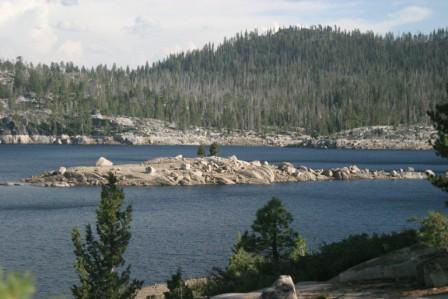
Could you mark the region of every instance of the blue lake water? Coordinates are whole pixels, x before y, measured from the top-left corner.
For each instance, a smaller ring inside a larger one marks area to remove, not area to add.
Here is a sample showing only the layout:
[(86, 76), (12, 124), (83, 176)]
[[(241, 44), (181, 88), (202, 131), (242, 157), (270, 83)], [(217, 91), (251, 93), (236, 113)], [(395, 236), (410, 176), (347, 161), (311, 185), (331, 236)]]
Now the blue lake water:
[[(206, 275), (213, 266), (225, 266), (232, 245), (238, 233), (248, 228), (254, 218), (255, 211), (273, 196), (281, 198), (295, 218), (294, 227), (303, 234), (311, 248), (315, 249), (323, 242), (335, 241), (354, 233), (367, 232), (391, 232), (414, 226), (408, 219), (415, 216), (423, 216), (430, 210), (445, 210), (444, 205), (448, 195), (433, 187), (426, 181), (362, 181), (344, 182), (337, 181), (282, 184), (266, 186), (242, 185), (230, 186), (166, 187), (125, 188), (126, 200), (133, 205), (132, 239), (126, 255), (134, 277), (145, 280), (146, 284), (164, 281), (178, 267), (182, 267), (187, 277)], [(0, 187), (0, 265), (9, 270), (30, 270), (36, 278), (39, 298), (46, 298), (51, 295), (69, 294), (69, 287), (77, 281), (73, 266), (74, 257), (70, 236), (72, 228), (94, 222), (95, 207), (99, 200), (99, 188), (81, 188), (61, 189), (21, 186), (17, 187)], [(0, 181), (12, 181), (64, 165), (92, 165), (99, 156), (104, 156), (116, 163), (138, 162), (155, 157), (177, 155), (194, 156), (197, 147), (176, 146), (69, 146), (34, 145), (0, 145)], [(317, 168), (341, 166), (353, 164), (370, 169), (392, 169), (412, 167), (418, 170), (431, 169), (442, 173), (448, 170), (448, 162), (439, 158), (431, 151), (365, 151), (254, 147), (222, 147), (222, 156), (236, 154), (239, 158), (247, 160), (266, 160), (272, 163), (287, 161)]]

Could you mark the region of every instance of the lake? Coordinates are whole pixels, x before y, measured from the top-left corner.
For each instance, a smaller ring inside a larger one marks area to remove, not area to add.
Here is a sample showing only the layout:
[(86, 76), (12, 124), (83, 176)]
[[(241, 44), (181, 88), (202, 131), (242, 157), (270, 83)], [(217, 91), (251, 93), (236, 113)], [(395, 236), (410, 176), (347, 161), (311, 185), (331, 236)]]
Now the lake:
[[(426, 181), (333, 181), (281, 184), (265, 186), (251, 185), (125, 188), (126, 202), (133, 205), (132, 239), (125, 257), (132, 266), (132, 276), (144, 280), (146, 284), (164, 281), (180, 266), (188, 277), (206, 275), (214, 265), (224, 267), (238, 233), (248, 228), (253, 220), (255, 212), (273, 196), (279, 197), (295, 218), (294, 228), (300, 231), (307, 241), (310, 248), (315, 249), (323, 242), (335, 241), (354, 233), (398, 231), (416, 225), (407, 220), (415, 216), (423, 216), (430, 210), (443, 210), (447, 195)], [(37, 298), (46, 298), (58, 294), (70, 294), (69, 288), (77, 279), (73, 267), (74, 256), (70, 236), (72, 228), (78, 226), (83, 229), (84, 225), (95, 221), (95, 209), (100, 197), (100, 188), (84, 187), (65, 189), (18, 186), (14, 187), (0, 187), (0, 265), (8, 270), (31, 271), (36, 279), (38, 290)], [(0, 181), (12, 181), (61, 166), (93, 165), (99, 156), (104, 156), (116, 163), (138, 162), (160, 156), (173, 156), (179, 154), (195, 156), (196, 147), (182, 146), (108, 146), (0, 145)], [(420, 170), (431, 169), (440, 173), (448, 170), (448, 161), (439, 158), (431, 151), (398, 151), (322, 150), (291, 148), (250, 147), (222, 147), (222, 156), (234, 155), (243, 160), (264, 160), (274, 163), (285, 161), (317, 168), (336, 167), (353, 164), (363, 168), (387, 170), (410, 167)]]

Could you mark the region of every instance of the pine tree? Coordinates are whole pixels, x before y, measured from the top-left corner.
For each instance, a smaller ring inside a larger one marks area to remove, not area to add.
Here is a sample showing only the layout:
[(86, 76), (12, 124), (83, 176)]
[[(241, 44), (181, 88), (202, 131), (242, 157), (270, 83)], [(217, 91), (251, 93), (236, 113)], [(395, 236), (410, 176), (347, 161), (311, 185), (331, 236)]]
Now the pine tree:
[(242, 237), (241, 243), (246, 250), (260, 255), (270, 259), (274, 262), (278, 262), (283, 258), (288, 258), (291, 253), (294, 249), (295, 243), (299, 236), (297, 233), (290, 228), (293, 218), (291, 214), (286, 210), (281, 201), (277, 198), (273, 197), (265, 206), (257, 211), (255, 220), (251, 227), (252, 229), (252, 233), (244, 233)]
[(165, 299), (193, 299), (193, 293), (191, 289), (186, 285), (184, 280), (182, 278), (182, 272), (180, 268), (179, 268), (176, 273), (172, 275), (171, 279), (167, 281), (167, 286), (169, 290), (169, 292), (164, 292)]
[(205, 150), (205, 146), (201, 144), (202, 145), (199, 145), (197, 152), (197, 156), (202, 157), (204, 157), (206, 155)]
[[(72, 240), (75, 248), (74, 252), (76, 256), (75, 268), (78, 274), (81, 283), (72, 287), (73, 296), (78, 299), (102, 298), (115, 299), (125, 299), (134, 298), (144, 282), (136, 280), (130, 280), (130, 266), (125, 267), (125, 263), (123, 256), (131, 238), (130, 225), (132, 218), (132, 210), (130, 205), (124, 211), (121, 208), (123, 204), (124, 196), (123, 190), (117, 186), (117, 178), (110, 172), (108, 179), (108, 183), (102, 186), (101, 199), (96, 211), (96, 232), (98, 237), (95, 237), (90, 224), (86, 226), (86, 234), (84, 243), (81, 239), (81, 235), (79, 229), (75, 228), (72, 233)], [(118, 269), (126, 267), (121, 271)]]
[(448, 217), (444, 214), (440, 212), (430, 212), (428, 216), (420, 221), (421, 226), (417, 234), (418, 240), (423, 244), (430, 247), (448, 249)]
[(219, 149), (220, 151), (219, 144), (217, 142), (213, 142), (210, 146), (209, 151), (210, 156), (218, 156), (219, 154)]
[[(436, 139), (433, 144), (433, 147), (437, 154), (438, 155), (444, 158), (448, 158), (448, 102), (443, 104), (437, 105), (435, 111), (427, 112), (433, 122), (434, 126), (437, 131), (437, 135)], [(432, 184), (438, 187), (447, 192), (448, 192), (448, 176), (436, 176), (438, 175), (429, 177)], [(446, 85), (446, 101), (448, 101), (448, 82)]]

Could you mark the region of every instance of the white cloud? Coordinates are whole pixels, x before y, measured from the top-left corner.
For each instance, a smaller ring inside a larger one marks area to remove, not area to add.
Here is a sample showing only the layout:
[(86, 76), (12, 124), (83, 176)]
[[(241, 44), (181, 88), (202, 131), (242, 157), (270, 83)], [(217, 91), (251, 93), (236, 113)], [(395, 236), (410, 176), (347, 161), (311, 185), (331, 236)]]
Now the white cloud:
[(0, 1), (0, 26), (4, 23), (18, 17), (23, 14), (27, 11), (34, 8), (39, 6), (39, 3), (38, 3), (34, 1), (19, 0), (15, 1)]
[(424, 7), (414, 6), (410, 6), (402, 9), (396, 12), (388, 14), (386, 18), (380, 21), (374, 22), (363, 19), (358, 18), (348, 19), (340, 19), (333, 21), (325, 22), (330, 25), (335, 24), (343, 28), (348, 29), (359, 29), (362, 31), (366, 31), (371, 30), (380, 33), (385, 33), (393, 30), (397, 27), (410, 24), (416, 23), (424, 20), (428, 18), (432, 13), (431, 9)]
[(419, 22), (429, 17), (432, 13), (431, 9), (425, 7), (413, 6), (409, 6), (395, 13), (389, 15), (390, 20), (389, 20), (384, 23), (388, 23), (391, 28), (397, 26), (404, 25), (412, 23)]
[(58, 38), (51, 27), (49, 23), (49, 11), (48, 7), (43, 7), (42, 9), (36, 8), (30, 11), (24, 15), (24, 18), (28, 18), (30, 25), (30, 44), (38, 51), (42, 53), (48, 53), (54, 47), (57, 42)]
[[(0, 57), (4, 51), (16, 51), (17, 54), (13, 54), (13, 56), (22, 55), (26, 58), (36, 56), (48, 54), (53, 48), (57, 42), (58, 38), (49, 23), (50, 17), (50, 9), (45, 1), (24, 1), (19, 0), (15, 1), (4, 1), (0, 2), (0, 40), (4, 40), (9, 41), (3, 44), (9, 46), (0, 48)], [(31, 52), (35, 54), (30, 55)]]
[(78, 63), (89, 65), (103, 64), (136, 65), (161, 59), (170, 53), (200, 48), (207, 42), (219, 43), (226, 37), (232, 37), (238, 32), (257, 29), (261, 32), (296, 24), (325, 24), (332, 25), (336, 24), (345, 29), (373, 30), (377, 32), (384, 32), (427, 20), (432, 16), (430, 8), (415, 4), (415, 0), (409, 0), (402, 3), (388, 6), (389, 13), (381, 18), (374, 19), (361, 12), (366, 9), (363, 1), (351, 0), (332, 1), (328, 0), (166, 0), (67, 0), (0, 0), (0, 39), (5, 46), (0, 48), (0, 58), (13, 58), (21, 54), (28, 61), (47, 63), (56, 60), (73, 60)]
[(141, 16), (137, 16), (139, 17), (136, 17), (132, 25), (128, 26), (126, 26), (123, 28), (126, 32), (143, 36), (154, 33), (160, 30), (160, 26), (159, 22), (154, 19), (147, 19)]
[(79, 62), (79, 60), (82, 56), (83, 52), (83, 47), (81, 42), (77, 41), (67, 40), (58, 48), (58, 51), (64, 59), (72, 61)]
[(61, 20), (60, 22), (59, 20), (55, 26), (56, 29), (67, 31), (78, 32), (86, 31), (88, 30), (86, 26), (79, 24), (74, 21), (66, 20)]
[(69, 6), (76, 5), (78, 4), (78, 0), (61, 0), (61, 4), (65, 6)]

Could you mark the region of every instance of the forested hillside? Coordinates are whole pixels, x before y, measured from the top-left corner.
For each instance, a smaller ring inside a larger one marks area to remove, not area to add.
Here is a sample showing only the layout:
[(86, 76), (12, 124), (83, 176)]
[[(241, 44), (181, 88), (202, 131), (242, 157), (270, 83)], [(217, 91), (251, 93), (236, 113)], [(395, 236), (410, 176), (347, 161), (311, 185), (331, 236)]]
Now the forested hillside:
[(425, 113), (444, 98), (444, 87), (448, 80), (448, 30), (441, 29), (429, 34), (378, 35), (356, 31), (347, 32), (335, 28), (318, 26), (309, 29), (292, 27), (262, 34), (255, 32), (240, 34), (217, 45), (209, 44), (202, 49), (170, 56), (159, 62), (134, 69), (100, 65), (92, 69), (61, 62), (48, 65), (26, 63), (19, 58), (15, 62), (0, 60), (0, 102), (0, 113), (13, 113), (28, 109), (51, 110), (47, 129), (56, 133), (64, 127), (81, 134), (92, 133), (91, 114), (94, 108), (104, 114), (155, 118), (175, 123), (181, 128), (196, 126), (263, 131), (277, 129), (305, 128), (308, 132), (325, 133), (367, 125), (388, 125), (430, 123)]

